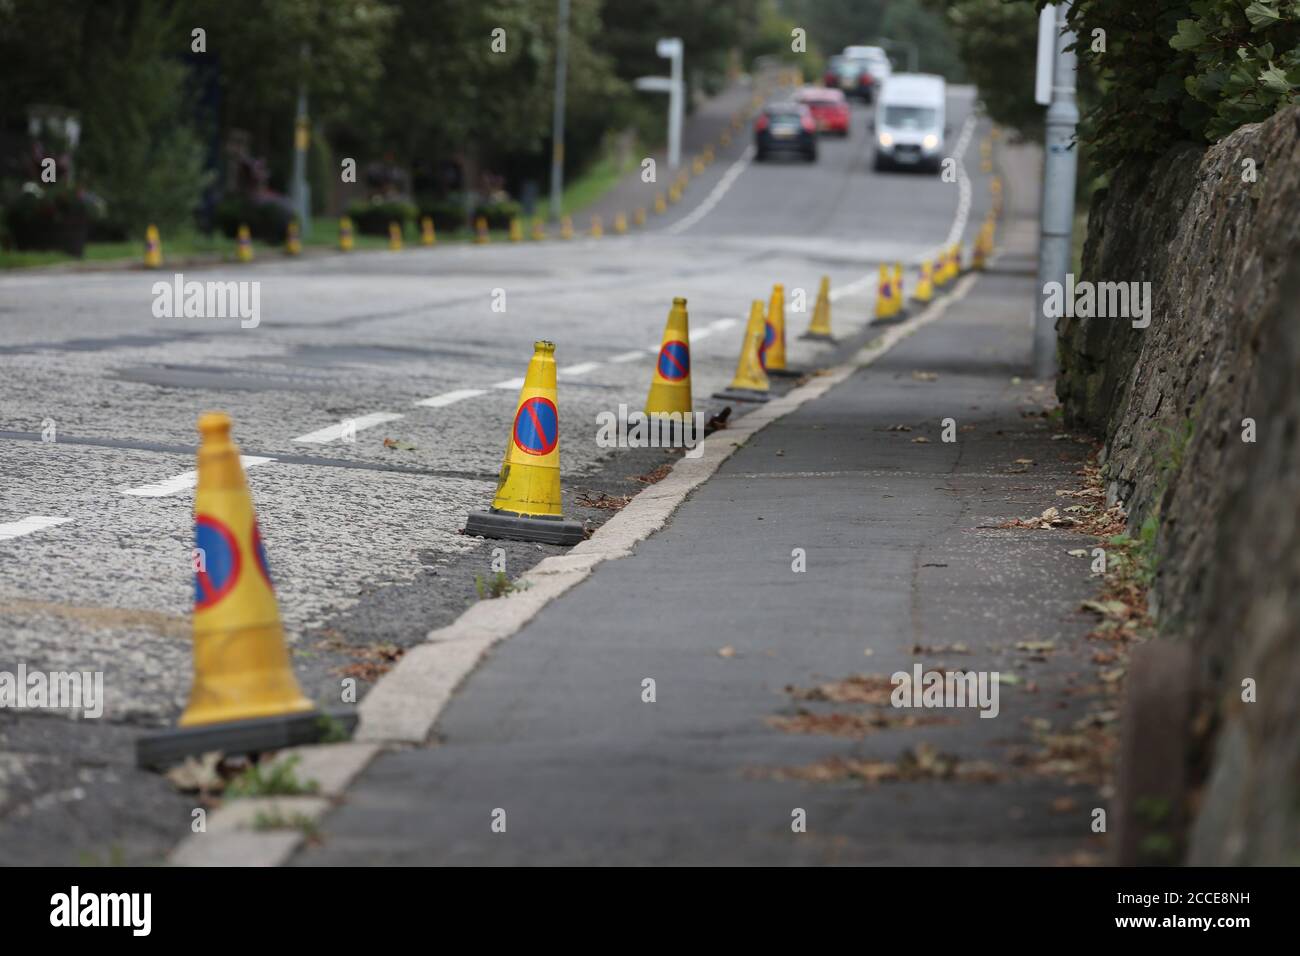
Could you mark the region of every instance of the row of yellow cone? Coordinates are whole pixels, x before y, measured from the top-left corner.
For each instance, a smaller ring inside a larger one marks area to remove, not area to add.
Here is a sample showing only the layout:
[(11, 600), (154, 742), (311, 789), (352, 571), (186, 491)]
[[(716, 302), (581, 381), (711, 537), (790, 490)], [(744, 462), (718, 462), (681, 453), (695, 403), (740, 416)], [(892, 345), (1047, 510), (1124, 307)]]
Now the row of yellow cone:
[[(666, 214), (669, 205), (680, 202), (690, 179), (703, 173), (716, 159), (715, 145), (710, 144), (693, 157), (679, 172), (667, 189), (656, 194), (651, 208), (656, 215)], [(746, 109), (733, 113), (730, 125), (718, 136), (717, 149), (726, 148), (748, 119), (766, 100), (766, 93), (756, 93)], [(625, 235), (631, 228), (645, 226), (650, 212), (646, 207), (637, 207), (630, 215), (620, 212), (610, 222), (615, 235)], [(151, 224), (146, 231), (144, 266), (159, 269), (163, 263), (162, 244), (159, 230)], [(355, 231), (351, 217), (341, 216), (339, 222), (337, 249), (343, 252), (353, 251)], [(249, 227), (240, 225), (237, 235), (237, 261), (253, 262), (254, 254)], [(299, 225), (295, 220), (288, 225), (286, 232), (285, 253), (291, 256), (299, 255), (302, 249)], [(420, 219), (420, 244), (427, 247), (437, 245), (437, 233), (432, 217), (425, 216)], [(398, 251), (404, 248), (403, 227), (398, 221), (388, 224), (389, 250)], [(474, 222), (474, 243), (487, 244), (492, 240), (486, 217), (478, 216)], [(545, 220), (534, 216), (528, 236), (533, 242), (548, 239)], [(525, 235), (524, 222), (519, 216), (509, 222), (508, 237), (510, 242), (523, 242)], [(558, 237), (570, 241), (577, 235), (571, 215), (563, 215), (560, 220)], [(802, 80), (800, 71), (794, 70), (780, 73), (777, 80), (779, 86), (800, 85)], [(602, 216), (592, 216), (588, 233), (589, 237), (598, 238), (606, 235)]]
[[(962, 248), (959, 243), (941, 249), (935, 258), (924, 260), (921, 264), (918, 282), (912, 300), (923, 305), (932, 301), (937, 290), (947, 287), (963, 273)], [(895, 319), (903, 315), (906, 309), (903, 270), (902, 264), (897, 262), (891, 267), (882, 263), (879, 268), (874, 315), (876, 321)], [(979, 229), (971, 246), (970, 269), (980, 272), (984, 269), (993, 251), (995, 240), (995, 214), (990, 213)]]

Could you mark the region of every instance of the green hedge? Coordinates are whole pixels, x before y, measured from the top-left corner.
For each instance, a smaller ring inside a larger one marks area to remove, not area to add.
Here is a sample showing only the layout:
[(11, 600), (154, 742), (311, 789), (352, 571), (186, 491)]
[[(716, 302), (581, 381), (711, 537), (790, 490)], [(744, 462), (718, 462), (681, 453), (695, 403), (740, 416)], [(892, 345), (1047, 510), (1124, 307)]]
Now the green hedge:
[(1095, 161), (1110, 169), (1127, 159), (1158, 155), (1178, 141), (1215, 142), (1242, 125), (1263, 120), (1295, 101), (1300, 87), (1300, 0), (1078, 0), (1070, 11), (1080, 62), (1100, 79), (1100, 89), (1085, 118), (1084, 134), (1093, 146)]
[(271, 244), (278, 244), (285, 241), (288, 224), (297, 218), (288, 200), (275, 197), (256, 199), (244, 197), (228, 197), (217, 204), (215, 212), (216, 226), (226, 237), (235, 238), (241, 225), (247, 225), (253, 239)]
[(387, 236), (391, 222), (398, 222), (405, 233), (409, 223), (416, 219), (419, 211), (414, 203), (404, 200), (361, 200), (349, 205), (348, 213), (358, 233), (365, 235)]

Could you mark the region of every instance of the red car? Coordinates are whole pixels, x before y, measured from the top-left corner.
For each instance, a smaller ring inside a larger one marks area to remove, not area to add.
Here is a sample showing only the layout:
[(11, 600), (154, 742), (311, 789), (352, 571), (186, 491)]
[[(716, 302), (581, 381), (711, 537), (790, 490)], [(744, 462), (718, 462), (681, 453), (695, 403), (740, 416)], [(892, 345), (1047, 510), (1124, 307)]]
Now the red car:
[(850, 110), (846, 96), (841, 90), (821, 87), (805, 87), (798, 96), (798, 101), (810, 110), (819, 132), (832, 132), (846, 138), (849, 134)]

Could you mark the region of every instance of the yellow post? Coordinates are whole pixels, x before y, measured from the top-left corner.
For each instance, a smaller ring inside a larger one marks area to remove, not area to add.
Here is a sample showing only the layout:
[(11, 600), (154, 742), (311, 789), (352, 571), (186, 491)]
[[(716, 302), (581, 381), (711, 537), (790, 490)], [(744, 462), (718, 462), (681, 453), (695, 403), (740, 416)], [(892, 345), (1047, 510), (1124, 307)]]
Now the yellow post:
[(343, 252), (348, 252), (353, 249), (354, 241), (352, 220), (347, 216), (342, 216), (339, 221), (339, 249)]
[(245, 225), (240, 225), (238, 229), (237, 238), (237, 257), (240, 262), (245, 263), (252, 262), (254, 258), (254, 252), (252, 247), (250, 229)]
[(424, 216), (421, 221), (421, 243), (425, 246), (435, 246), (437, 241), (435, 224), (431, 216)]
[(146, 228), (144, 264), (147, 268), (159, 268), (162, 264), (162, 249), (159, 231), (155, 225), (151, 224)]
[(401, 224), (396, 221), (392, 221), (389, 225), (389, 249), (392, 251), (400, 251), (403, 247), (403, 237)]
[(296, 220), (288, 222), (286, 234), (285, 251), (288, 256), (298, 256), (301, 252), (301, 243), (299, 226)]

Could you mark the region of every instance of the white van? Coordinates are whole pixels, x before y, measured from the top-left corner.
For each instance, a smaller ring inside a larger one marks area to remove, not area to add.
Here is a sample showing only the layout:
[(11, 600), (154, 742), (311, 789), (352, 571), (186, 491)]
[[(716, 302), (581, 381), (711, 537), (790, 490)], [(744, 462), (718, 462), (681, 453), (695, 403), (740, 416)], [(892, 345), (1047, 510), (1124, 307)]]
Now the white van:
[(886, 82), (877, 99), (875, 114), (871, 127), (874, 134), (874, 169), (879, 170), (890, 168), (918, 168), (937, 173), (941, 166), (946, 134), (946, 84), (941, 76), (926, 74), (894, 73)]

